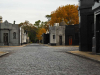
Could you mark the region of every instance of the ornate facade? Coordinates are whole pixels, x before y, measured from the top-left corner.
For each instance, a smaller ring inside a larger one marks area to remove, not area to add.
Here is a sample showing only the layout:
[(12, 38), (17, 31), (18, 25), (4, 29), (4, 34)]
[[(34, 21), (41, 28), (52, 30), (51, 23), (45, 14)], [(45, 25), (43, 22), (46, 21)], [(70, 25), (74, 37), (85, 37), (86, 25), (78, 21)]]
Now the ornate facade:
[(2, 17), (0, 17), (0, 46), (5, 46), (6, 45), (11, 46), (15, 46), (22, 45), (20, 44), (27, 42), (25, 41), (26, 37), (25, 39), (26, 35), (25, 37), (26, 34), (25, 34), (23, 29), (22, 28), (17, 25), (19, 24), (15, 24), (15, 20), (13, 24), (9, 23), (7, 20), (4, 22), (2, 22)]

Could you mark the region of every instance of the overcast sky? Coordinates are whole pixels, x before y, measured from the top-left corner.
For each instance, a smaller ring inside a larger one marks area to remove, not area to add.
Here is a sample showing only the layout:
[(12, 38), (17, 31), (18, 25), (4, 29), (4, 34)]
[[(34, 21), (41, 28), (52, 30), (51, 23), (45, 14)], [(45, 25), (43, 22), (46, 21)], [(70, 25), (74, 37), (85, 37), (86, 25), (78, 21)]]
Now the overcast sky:
[(69, 4), (78, 4), (78, 0), (0, 0), (0, 16), (4, 17), (3, 18), (3, 21), (8, 20), (8, 22), (13, 23), (14, 19), (15, 20), (17, 24), (18, 24), (25, 21), (26, 20), (27, 20), (31, 23), (34, 24), (35, 22), (35, 21), (39, 20), (43, 21), (47, 21), (47, 18), (45, 18), (45, 15), (49, 14), (53, 11), (55, 10), (60, 6), (66, 5)]

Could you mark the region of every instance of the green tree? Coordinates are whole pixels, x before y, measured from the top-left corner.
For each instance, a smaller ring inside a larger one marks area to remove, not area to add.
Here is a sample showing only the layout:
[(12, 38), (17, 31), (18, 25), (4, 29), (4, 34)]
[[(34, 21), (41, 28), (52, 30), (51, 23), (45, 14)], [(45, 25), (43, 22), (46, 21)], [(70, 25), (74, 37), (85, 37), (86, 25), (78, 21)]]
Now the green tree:
[(39, 20), (35, 22), (34, 27), (35, 25), (38, 29), (40, 26), (41, 21)]
[(49, 22), (51, 18), (51, 15), (47, 15), (45, 16), (48, 20)]

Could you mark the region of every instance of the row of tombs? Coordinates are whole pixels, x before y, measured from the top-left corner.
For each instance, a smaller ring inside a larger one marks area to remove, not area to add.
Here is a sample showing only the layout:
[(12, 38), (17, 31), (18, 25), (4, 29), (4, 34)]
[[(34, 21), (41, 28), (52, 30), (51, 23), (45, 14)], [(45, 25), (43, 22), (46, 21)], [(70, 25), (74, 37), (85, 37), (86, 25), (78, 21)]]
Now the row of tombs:
[(66, 24), (63, 19), (62, 22), (51, 27), (49, 27), (49, 33), (45, 34), (45, 33), (41, 36), (43, 37), (42, 39), (42, 43), (47, 44), (49, 43), (51, 45), (79, 45), (79, 50), (82, 51), (90, 51), (94, 53), (100, 53), (100, 0), (79, 0), (79, 9), (78, 7), (79, 15), (79, 26), (78, 24), (76, 25), (66, 25)]
[(42, 36), (42, 42), (43, 44), (56, 45), (79, 45), (79, 24), (73, 25), (68, 25), (64, 22), (63, 18), (62, 21), (59, 23), (55, 23), (54, 26), (49, 27), (49, 33), (45, 33), (47, 34), (43, 33)]

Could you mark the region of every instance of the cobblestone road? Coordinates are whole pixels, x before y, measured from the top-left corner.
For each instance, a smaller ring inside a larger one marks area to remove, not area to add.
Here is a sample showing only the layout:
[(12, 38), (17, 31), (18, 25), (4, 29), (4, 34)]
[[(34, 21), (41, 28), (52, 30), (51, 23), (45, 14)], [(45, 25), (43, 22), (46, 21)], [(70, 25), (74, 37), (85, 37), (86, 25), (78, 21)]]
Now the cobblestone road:
[(95, 62), (90, 60), (73, 55), (65, 53), (67, 52), (65, 51), (74, 50), (78, 50), (78, 47), (49, 47), (37, 44), (30, 44), (30, 45), (23, 47), (12, 47), (0, 48), (0, 51), (8, 51), (11, 53), (3, 57), (0, 57), (0, 75), (100, 75), (100, 63)]

